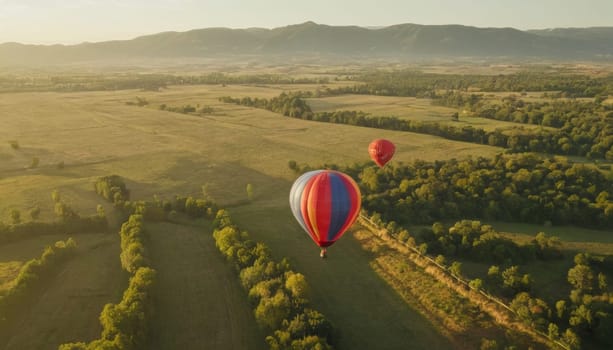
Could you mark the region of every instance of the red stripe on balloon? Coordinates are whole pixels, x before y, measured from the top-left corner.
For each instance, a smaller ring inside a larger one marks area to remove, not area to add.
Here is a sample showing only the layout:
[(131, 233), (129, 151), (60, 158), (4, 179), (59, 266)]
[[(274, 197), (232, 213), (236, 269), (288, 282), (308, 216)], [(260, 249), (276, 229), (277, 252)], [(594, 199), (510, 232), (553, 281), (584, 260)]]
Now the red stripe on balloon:
[(310, 207), (314, 209), (314, 211), (309, 213), (310, 216), (314, 218), (314, 223), (315, 231), (317, 234), (317, 243), (320, 244), (325, 241), (327, 241), (327, 235), (329, 228), (331, 217), (332, 196), (331, 189), (330, 176), (328, 172), (323, 172), (317, 175), (312, 188), (310, 192), (311, 198), (309, 199)]
[(300, 205), (300, 209), (303, 220), (308, 231), (307, 233), (310, 235), (313, 241), (318, 242), (318, 237), (313, 226), (313, 224), (310, 218), (309, 203), (309, 194), (313, 186), (316, 176), (311, 177), (308, 181), (304, 187)]

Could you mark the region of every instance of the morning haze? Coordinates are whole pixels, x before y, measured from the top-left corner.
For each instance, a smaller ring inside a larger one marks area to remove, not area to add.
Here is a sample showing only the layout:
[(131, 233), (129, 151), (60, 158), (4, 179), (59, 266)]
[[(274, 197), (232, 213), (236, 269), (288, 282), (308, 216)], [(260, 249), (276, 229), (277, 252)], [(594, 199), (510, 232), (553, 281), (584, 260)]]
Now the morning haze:
[(227, 1), (73, 1), (68, 3), (0, 0), (0, 52), (0, 350), (161, 349), (611, 349), (613, 326), (613, 139), (613, 32), (610, 2), (410, 1), (349, 2)]

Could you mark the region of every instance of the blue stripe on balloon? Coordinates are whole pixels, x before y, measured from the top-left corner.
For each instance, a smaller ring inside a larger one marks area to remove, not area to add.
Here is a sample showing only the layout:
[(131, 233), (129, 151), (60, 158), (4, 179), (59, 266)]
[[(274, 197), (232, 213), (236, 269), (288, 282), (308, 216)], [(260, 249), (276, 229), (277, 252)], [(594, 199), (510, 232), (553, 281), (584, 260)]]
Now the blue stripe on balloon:
[(340, 230), (347, 220), (351, 207), (350, 196), (343, 180), (338, 174), (330, 173), (331, 206), (330, 223), (329, 229), (326, 235), (328, 241), (333, 240), (335, 234)]

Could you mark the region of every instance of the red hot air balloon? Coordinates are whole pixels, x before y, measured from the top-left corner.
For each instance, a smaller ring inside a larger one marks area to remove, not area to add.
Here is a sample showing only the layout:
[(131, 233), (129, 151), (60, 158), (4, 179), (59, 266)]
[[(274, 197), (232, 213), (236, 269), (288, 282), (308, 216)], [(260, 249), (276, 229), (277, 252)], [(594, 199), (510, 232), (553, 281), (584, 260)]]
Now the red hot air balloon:
[(289, 201), (291, 209), (298, 222), (316, 244), (322, 248), (321, 257), (325, 257), (327, 247), (331, 245), (342, 236), (345, 232), (356, 220), (361, 206), (361, 200), (359, 188), (352, 178), (341, 172), (329, 170), (316, 170), (301, 175), (294, 183), (291, 189)]
[(395, 147), (393, 143), (387, 140), (383, 139), (376, 139), (370, 143), (368, 148), (369, 154), (372, 159), (379, 167), (383, 167), (392, 157), (395, 151)]

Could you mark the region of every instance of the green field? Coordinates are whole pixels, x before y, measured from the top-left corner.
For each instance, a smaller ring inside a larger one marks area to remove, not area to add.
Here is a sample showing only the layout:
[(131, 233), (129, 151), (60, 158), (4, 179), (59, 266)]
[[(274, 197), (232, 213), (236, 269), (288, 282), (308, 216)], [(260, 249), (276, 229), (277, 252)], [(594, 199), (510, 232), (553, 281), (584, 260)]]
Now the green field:
[(341, 330), (340, 349), (421, 349), (431, 345), (438, 349), (447, 349), (451, 346), (444, 337), (432, 329), (432, 325), (419, 314), (406, 305), (398, 295), (385, 284), (387, 283), (373, 271), (370, 264), (374, 259), (372, 255), (362, 249), (359, 243), (348, 234), (328, 250), (328, 257), (325, 261), (319, 258), (319, 249), (296, 223), (287, 205), (283, 205), (287, 192), (283, 191), (276, 201), (263, 204), (257, 203), (229, 209), (234, 221), (241, 227), (248, 227), (252, 239), (264, 241), (271, 249), (276, 258), (287, 256), (295, 269), (305, 275), (312, 288), (312, 302)]
[(149, 349), (265, 349), (264, 334), (256, 325), (252, 310), (232, 268), (218, 252), (208, 226), (183, 226), (175, 224), (162, 223), (148, 225), (149, 245), (154, 268), (158, 271), (157, 282), (153, 292), (155, 315), (152, 321), (152, 329)]
[[(396, 143), (395, 161), (430, 160), (483, 156), (490, 157), (502, 150), (498, 148), (454, 141), (427, 135), (304, 121), (262, 110), (218, 102), (219, 96), (271, 98), (285, 91), (315, 89), (320, 85), (277, 85), (273, 86), (220, 85), (214, 86), (172, 86), (159, 92), (129, 90), (104, 92), (0, 94), (0, 194), (0, 221), (8, 222), (10, 209), (20, 209), (23, 220), (29, 220), (28, 210), (39, 205), (43, 221), (54, 217), (50, 192), (58, 188), (63, 198), (83, 215), (94, 214), (96, 205), (104, 201), (92, 191), (96, 177), (112, 174), (123, 176), (133, 199), (173, 198), (175, 194), (202, 196), (202, 185), (208, 185), (208, 193), (220, 206), (228, 207), (234, 221), (256, 240), (266, 242), (276, 259), (287, 256), (295, 270), (305, 275), (310, 285), (312, 306), (327, 316), (341, 333), (338, 349), (450, 349), (452, 344), (423, 316), (409, 306), (372, 268), (373, 258), (350, 233), (330, 249), (327, 261), (318, 258), (318, 249), (296, 223), (288, 207), (288, 192), (296, 175), (287, 167), (290, 160), (314, 166), (326, 163), (348, 164), (369, 161), (367, 146), (374, 138), (386, 138)], [(156, 315), (152, 322), (152, 349), (218, 348), (223, 349), (266, 349), (263, 331), (256, 326), (251, 309), (231, 266), (217, 253), (207, 225), (149, 224), (152, 264), (158, 271), (158, 283), (154, 290)], [(39, 349), (70, 341), (88, 341), (100, 336), (98, 317), (104, 303), (118, 300), (128, 277), (120, 270), (117, 231), (119, 220), (114, 219), (110, 235), (76, 235), (80, 253), (66, 264), (48, 288), (16, 324), (6, 349)], [(449, 120), (454, 109), (431, 106), (428, 100), (374, 96), (346, 96), (309, 100), (315, 111), (340, 109), (361, 110), (377, 115), (385, 113), (422, 120)], [(23, 261), (39, 255), (48, 237), (0, 246), (0, 288), (6, 287)], [(161, 111), (159, 105), (179, 106), (187, 104), (212, 107), (212, 114), (198, 116)], [(613, 242), (597, 231), (583, 235), (545, 229), (547, 233), (578, 242)], [(516, 124), (460, 116), (460, 122), (487, 129)], [(150, 102), (145, 108), (125, 104), (138, 96)], [(254, 201), (246, 202), (246, 184), (254, 185)], [(33, 156), (41, 159), (38, 168), (29, 169)], [(9, 140), (18, 140), (20, 149), (11, 149)], [(112, 213), (112, 205), (106, 203), (105, 212)], [(532, 236), (540, 230), (525, 229)], [(66, 166), (59, 170), (57, 166), (62, 160)]]
[[(313, 165), (328, 163), (348, 164), (368, 161), (367, 145), (374, 139), (381, 137), (393, 140), (397, 146), (396, 161), (459, 158), (469, 155), (490, 156), (498, 152), (497, 148), (452, 141), (425, 135), (319, 123), (287, 118), (267, 111), (220, 103), (218, 96), (276, 96), (288, 87), (218, 86), (171, 87), (161, 92), (124, 91), (104, 92), (0, 94), (0, 115), (4, 126), (0, 130), (0, 158), (0, 193), (4, 194), (0, 207), (0, 217), (7, 223), (10, 209), (20, 209), (23, 220), (28, 220), (28, 210), (35, 206), (41, 207), (41, 219), (50, 220), (54, 215), (50, 192), (57, 188), (64, 199), (83, 215), (94, 214), (96, 205), (104, 201), (93, 192), (93, 183), (98, 176), (117, 174), (124, 178), (133, 198), (150, 199), (154, 195), (170, 199), (176, 194), (201, 196), (201, 185), (209, 184), (209, 194), (222, 206), (228, 206), (242, 227), (270, 245), (275, 255), (289, 257), (297, 271), (304, 273), (312, 286), (312, 303), (335, 323), (341, 334), (341, 348), (365, 348), (395, 349), (400, 344), (417, 349), (436, 341), (445, 349), (447, 343), (422, 316), (408, 307), (370, 268), (367, 254), (350, 238), (336, 245), (331, 258), (323, 266), (317, 252), (289, 213), (287, 194), (296, 175), (288, 168), (288, 160)], [(98, 316), (104, 302), (100, 302), (85, 314), (89, 323), (81, 322), (89, 332), (63, 334), (57, 329), (71, 323), (67, 314), (57, 311), (54, 317), (39, 317), (26, 312), (21, 320), (37, 326), (17, 329), (10, 343), (28, 347), (27, 339), (37, 342), (89, 341), (99, 335)], [(183, 339), (172, 339), (171, 333), (158, 332), (161, 348), (172, 348), (177, 344), (188, 344), (196, 337), (210, 335), (211, 346), (220, 348), (263, 347), (263, 339), (254, 339), (259, 331), (253, 329), (255, 323), (228, 311), (212, 308), (210, 312), (231, 314), (226, 322), (253, 330), (215, 334), (197, 331), (221, 314), (205, 319), (196, 316), (182, 332)], [(214, 113), (203, 117), (160, 111), (157, 106), (163, 103), (176, 106), (189, 103), (212, 106)], [(154, 327), (180, 327), (186, 317), (172, 308), (186, 308), (186, 304), (173, 305), (173, 301), (160, 302), (160, 312), (167, 312), (169, 319), (154, 321)], [(71, 293), (46, 293), (46, 304), (62, 306), (74, 295), (89, 294), (87, 278)], [(211, 277), (206, 288), (212, 288), (211, 296), (237, 282)], [(107, 257), (90, 257), (99, 265), (119, 264), (118, 249)], [(165, 279), (172, 267), (160, 266), (161, 294), (175, 281)], [(254, 190), (254, 201), (247, 206), (232, 207), (246, 199), (246, 183), (252, 183)], [(151, 102), (147, 107), (128, 106), (138, 95)], [(195, 285), (186, 297), (196, 298), (205, 286)], [(178, 255), (161, 255), (161, 260), (177, 263)], [(41, 160), (37, 169), (28, 169), (33, 156)], [(20, 148), (15, 150), (10, 147), (8, 140), (18, 140)], [(30, 329), (47, 332), (45, 336), (33, 337)], [(175, 289), (186, 288), (189, 282), (183, 279)], [(191, 257), (206, 250), (194, 246)], [(234, 290), (235, 300), (240, 298), (242, 290)], [(289, 234), (295, 242), (289, 244), (284, 237)], [(228, 266), (216, 276), (227, 276)], [(65, 161), (64, 169), (56, 168), (59, 161)], [(105, 204), (107, 214), (112, 212), (112, 206)], [(188, 247), (177, 247), (179, 254)]]
[[(458, 127), (470, 126), (488, 131), (492, 131), (496, 129), (507, 129), (521, 125), (516, 123), (495, 120), (471, 116), (468, 111), (460, 111), (454, 108), (432, 105), (430, 99), (407, 97), (379, 96), (368, 95), (343, 95), (339, 96), (306, 99), (314, 112), (329, 112), (347, 110), (363, 111), (374, 116), (384, 116), (389, 117), (394, 116), (402, 119), (425, 122), (435, 122), (452, 125)], [(460, 112), (459, 121), (452, 121), (450, 116), (456, 112)], [(536, 125), (522, 124), (523, 127), (529, 129), (536, 129), (541, 126)]]
[[(61, 344), (73, 341), (97, 339), (101, 329), (98, 318), (104, 304), (119, 300), (127, 283), (127, 276), (122, 272), (118, 258), (119, 250), (119, 240), (116, 234), (82, 234), (74, 237), (78, 244), (77, 255), (61, 265), (57, 274), (28, 300), (28, 306), (16, 319), (12, 319), (5, 335), (0, 338), (0, 348), (8, 350), (39, 349), (56, 349)], [(9, 261), (25, 261), (40, 256), (44, 247), (56, 241), (66, 239), (66, 236), (51, 235), (0, 246), (0, 264)]]

